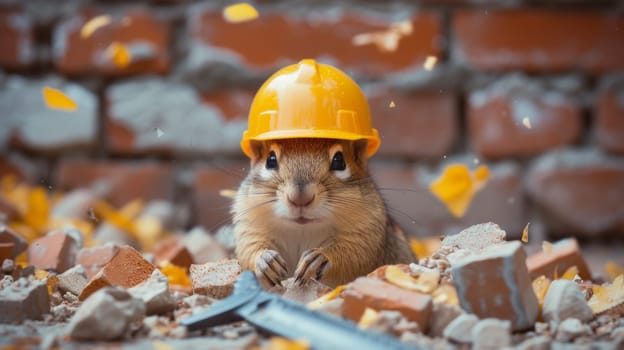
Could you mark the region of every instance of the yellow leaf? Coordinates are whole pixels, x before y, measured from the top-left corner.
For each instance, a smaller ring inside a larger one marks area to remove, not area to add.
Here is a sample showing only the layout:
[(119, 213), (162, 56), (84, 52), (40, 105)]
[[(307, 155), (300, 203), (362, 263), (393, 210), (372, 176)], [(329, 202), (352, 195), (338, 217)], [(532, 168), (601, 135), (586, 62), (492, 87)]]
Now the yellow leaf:
[(599, 314), (610, 310), (619, 306), (624, 305), (624, 275), (620, 275), (614, 279), (612, 283), (605, 283), (600, 286), (593, 286), (593, 294), (588, 303), (594, 314)]
[(442, 303), (450, 305), (459, 305), (459, 302), (456, 289), (452, 284), (442, 284), (437, 288), (433, 291), (432, 296), (433, 301), (438, 303)]
[(306, 341), (302, 341), (290, 340), (285, 338), (279, 337), (273, 337), (269, 339), (269, 340), (266, 346), (266, 350), (305, 350), (309, 349), (309, 345)]
[(436, 251), (440, 248), (441, 242), (439, 237), (429, 237), (420, 239), (410, 238), (409, 241), (410, 245), (413, 252), (418, 258), (422, 258), (430, 256)]
[(364, 312), (360, 318), (358, 325), (361, 328), (365, 329), (371, 326), (377, 318), (378, 316), (378, 312), (373, 309), (366, 307)]
[(35, 279), (40, 280), (47, 278), (49, 276), (49, 272), (45, 270), (37, 268), (36, 267), (34, 275)]
[(223, 16), (225, 20), (231, 23), (239, 23), (243, 22), (250, 21), (257, 18), (259, 14), (257, 10), (251, 5), (247, 3), (240, 3), (228, 6), (223, 9)]
[(439, 271), (433, 269), (422, 274), (417, 279), (411, 276), (396, 266), (390, 264), (386, 269), (384, 278), (389, 282), (402, 288), (413, 290), (423, 293), (430, 294), (438, 285), (440, 276)]
[(86, 23), (85, 23), (81, 29), (80, 35), (82, 39), (88, 38), (96, 31), (100, 28), (105, 26), (111, 23), (111, 17), (107, 15), (101, 15), (91, 19)]
[(23, 222), (40, 234), (46, 232), (50, 207), (45, 189), (41, 187), (37, 187), (30, 191), (28, 198), (28, 208), (23, 217)]
[(575, 266), (570, 266), (559, 279), (572, 280), (573, 280), (576, 275), (578, 275), (579, 271), (577, 267)]
[(532, 281), (532, 287), (535, 294), (537, 298), (540, 308), (542, 307), (544, 302), (545, 296), (547, 292), (551, 282), (552, 281), (545, 276), (543, 275), (539, 277), (538, 277)]
[(340, 285), (333, 290), (312, 301), (307, 304), (307, 307), (311, 309), (316, 309), (318, 308), (325, 303), (334, 299), (346, 288), (346, 285)]
[(434, 67), (437, 62), (437, 57), (435, 56), (427, 56), (423, 66), (425, 70), (429, 71), (433, 70)]
[(106, 50), (106, 54), (111, 61), (119, 68), (125, 68), (130, 64), (132, 59), (132, 55), (130, 51), (126, 46), (121, 43), (117, 42), (112, 42)]
[(191, 282), (188, 274), (185, 268), (177, 266), (170, 263), (166, 263), (158, 269), (168, 278), (169, 283), (173, 285), (177, 285), (187, 287), (191, 287)]
[(529, 240), (529, 227), (530, 223), (526, 223), (528, 224), (524, 227), (521, 240), (523, 241), (521, 242), (527, 243)]
[(429, 190), (441, 200), (455, 217), (463, 217), (470, 204), (475, 193), (481, 189), (485, 184), (489, 177), (489, 169), (485, 166), (481, 166), (475, 170), (474, 174), (471, 174), (467, 166), (460, 164), (451, 164), (445, 168), (440, 177), (431, 183)]
[(53, 109), (72, 112), (77, 110), (78, 106), (72, 99), (65, 95), (62, 91), (49, 87), (45, 86), (42, 91), (44, 100), (48, 108)]
[(609, 262), (608, 262), (604, 265), (604, 269), (607, 275), (612, 282), (617, 276), (624, 274), (624, 266), (620, 265), (617, 264), (611, 261)]

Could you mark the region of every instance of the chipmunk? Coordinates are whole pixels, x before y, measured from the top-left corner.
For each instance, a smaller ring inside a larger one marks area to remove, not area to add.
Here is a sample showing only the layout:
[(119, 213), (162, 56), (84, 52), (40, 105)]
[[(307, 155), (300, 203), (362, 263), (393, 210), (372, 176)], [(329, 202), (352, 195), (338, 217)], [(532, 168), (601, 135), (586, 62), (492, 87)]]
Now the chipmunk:
[(289, 276), (294, 276), (297, 285), (313, 279), (334, 286), (346, 283), (385, 264), (411, 263), (415, 258), (402, 232), (394, 229), (389, 219), (385, 205), (367, 169), (368, 158), (374, 154), (380, 145), (379, 133), (372, 126), (370, 112), (365, 95), (353, 80), (337, 68), (306, 59), (278, 71), (265, 82), (255, 95), (249, 112), (248, 129), (243, 134), (240, 147), (251, 160), (251, 170), (238, 189), (232, 208), (237, 257), (243, 268), (254, 270), (259, 280), (267, 287), (279, 284)]

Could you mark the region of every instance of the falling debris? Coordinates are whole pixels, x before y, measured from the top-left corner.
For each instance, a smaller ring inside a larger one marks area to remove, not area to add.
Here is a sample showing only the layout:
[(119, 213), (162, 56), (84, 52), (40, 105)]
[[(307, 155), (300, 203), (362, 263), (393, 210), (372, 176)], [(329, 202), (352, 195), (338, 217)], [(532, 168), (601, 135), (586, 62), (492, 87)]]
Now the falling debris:
[(52, 88), (46, 86), (42, 89), (44, 100), (48, 108), (53, 109), (72, 112), (77, 110), (78, 106), (72, 99), (65, 95), (62, 91)]
[(401, 38), (412, 33), (412, 23), (408, 20), (396, 23), (394, 23), (386, 30), (357, 34), (352, 39), (352, 44), (355, 46), (362, 46), (372, 44), (376, 45), (379, 50), (383, 52), (391, 52), (396, 51)]
[(529, 118), (528, 117), (524, 117), (522, 121), (523, 125), (528, 129), (531, 129), (532, 125), (531, 127), (531, 122)]
[(91, 206), (88, 210), (88, 215), (89, 219), (95, 221), (93, 222), (98, 222), (99, 220), (96, 215), (94, 210)]
[(389, 108), (395, 108), (396, 106), (395, 102), (393, 101), (392, 100), (389, 104)]
[(474, 158), (473, 161), (473, 162), (475, 165), (480, 163), (479, 159), (478, 158)]
[(428, 71), (434, 70), (433, 69), (437, 62), (437, 57), (435, 56), (427, 56), (427, 57), (423, 65), (424, 69)]
[(80, 33), (81, 39), (85, 39), (91, 36), (95, 32), (99, 29), (110, 24), (111, 22), (111, 17), (107, 15), (101, 15), (91, 19), (86, 23), (82, 26)]
[(475, 170), (472, 175), (467, 166), (462, 164), (453, 164), (446, 167), (440, 177), (431, 183), (429, 190), (441, 200), (455, 217), (463, 217), (473, 197), (486, 183), (490, 176), (488, 166), (481, 166)]
[(164, 134), (164, 133), (161, 129), (157, 128), (155, 128), (156, 134), (158, 138), (162, 137)]
[(239, 23), (253, 20), (257, 18), (259, 14), (257, 10), (251, 5), (247, 3), (240, 3), (225, 7), (223, 10), (223, 16), (225, 20), (231, 23)]
[(547, 241), (543, 241), (542, 244), (542, 249), (544, 253), (548, 254), (552, 252), (553, 251), (553, 247), (552, 243), (551, 243)]
[(106, 50), (106, 56), (118, 67), (123, 68), (127, 67), (130, 63), (132, 58), (130, 51), (126, 46), (121, 43), (117, 42), (112, 42)]
[(521, 239), (523, 243), (528, 243), (529, 239), (529, 227), (530, 223), (526, 223), (528, 224), (524, 227)]

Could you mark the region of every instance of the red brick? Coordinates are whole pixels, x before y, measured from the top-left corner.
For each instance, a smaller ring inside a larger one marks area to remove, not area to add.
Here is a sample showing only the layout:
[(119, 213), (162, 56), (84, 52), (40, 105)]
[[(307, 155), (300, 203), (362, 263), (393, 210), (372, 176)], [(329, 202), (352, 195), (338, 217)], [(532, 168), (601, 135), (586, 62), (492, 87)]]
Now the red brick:
[(578, 243), (575, 238), (568, 238), (560, 241), (552, 245), (552, 251), (548, 252), (540, 251), (532, 255), (527, 258), (527, 267), (532, 279), (544, 275), (550, 279), (554, 279), (555, 275), (561, 276), (567, 269), (573, 266), (577, 267), (581, 278), (587, 280), (591, 280), (591, 273), (580, 250)]
[[(229, 23), (224, 20), (220, 11), (207, 9), (193, 13), (191, 20), (191, 36), (207, 46), (225, 50), (232, 55), (232, 60), (239, 60), (248, 67), (254, 70), (274, 69), (286, 62), (294, 62), (306, 57), (328, 57), (339, 66), (348, 69), (355, 69), (372, 74), (384, 74), (409, 68), (415, 65), (421, 65), (428, 55), (440, 56), (441, 46), (441, 18), (437, 13), (429, 11), (420, 11), (412, 16), (411, 20), (413, 28), (412, 34), (404, 37), (399, 41), (398, 48), (392, 52), (383, 52), (373, 45), (356, 46), (352, 45), (352, 38), (358, 34), (388, 29), (393, 22), (390, 18), (365, 12), (343, 11), (339, 13), (311, 12), (299, 14), (281, 12), (263, 13), (255, 20), (243, 23)], [(272, 40), (257, 40), (260, 38), (272, 38)]]
[(170, 237), (159, 242), (153, 250), (153, 253), (156, 264), (160, 265), (160, 264), (168, 262), (177, 266), (183, 267), (187, 269), (194, 263), (193, 258), (187, 248), (182, 243), (178, 237)]
[(481, 252), (451, 263), (453, 280), (461, 306), (466, 312), (474, 314), (481, 318), (495, 318), (511, 321), (513, 330), (522, 330), (531, 327), (537, 318), (539, 311), (538, 301), (533, 291), (528, 271), (525, 263), (526, 255), (520, 241), (514, 241), (494, 245), (484, 249)]
[[(370, 107), (374, 126), (378, 129), (382, 142), (378, 154), (382, 156), (424, 157), (428, 158), (441, 157), (451, 150), (458, 137), (458, 123), (455, 96), (447, 93), (442, 94), (435, 92), (405, 92), (394, 89), (378, 89), (368, 94)], [(393, 109), (389, 106), (391, 102), (395, 103)]]
[(14, 259), (23, 252), (27, 249), (28, 245), (27, 241), (18, 233), (13, 230), (4, 224), (0, 222), (0, 244), (11, 244), (11, 250), (9, 259)]
[(417, 323), (421, 331), (426, 332), (429, 318), (432, 308), (432, 300), (430, 296), (398, 287), (392, 284), (375, 279), (371, 279), (360, 277), (350, 284), (343, 293), (344, 300), (343, 307), (343, 316), (352, 320), (357, 323), (367, 307), (376, 310), (386, 310), (399, 311), (409, 320)]
[(136, 162), (97, 161), (83, 160), (65, 160), (60, 162), (54, 175), (54, 185), (63, 190), (92, 186), (99, 182), (108, 186), (106, 197), (114, 206), (121, 206), (134, 199), (141, 199), (147, 201), (154, 199), (161, 199), (172, 200), (174, 192), (174, 172), (169, 165), (148, 161)]
[(188, 85), (156, 78), (146, 78), (120, 82), (112, 85), (106, 91), (107, 110), (106, 129), (111, 150), (117, 154), (125, 155), (154, 154), (169, 156), (219, 154), (217, 155), (241, 154), (239, 143), (241, 135), (246, 128), (247, 121), (246, 116), (251, 98), (250, 94), (236, 93), (229, 97), (227, 90), (220, 94), (210, 95), (211, 100), (202, 97), (196, 89)]
[(605, 154), (595, 150), (567, 150), (551, 153), (541, 157), (534, 163), (527, 175), (527, 189), (531, 197), (541, 211), (543, 219), (549, 228), (550, 233), (557, 236), (594, 236), (600, 234), (612, 232), (624, 234), (624, 211), (620, 209), (624, 195), (624, 158)]
[(624, 89), (618, 90), (604, 90), (600, 92), (597, 97), (596, 116), (596, 132), (598, 144), (604, 149), (608, 151), (617, 153), (624, 154)]
[[(400, 164), (372, 161), (371, 166), (371, 172), (376, 181), (389, 209), (389, 213), (408, 235), (421, 237), (436, 236), (443, 234), (454, 234), (469, 226), (490, 221), (498, 223), (507, 233), (509, 237), (520, 237), (523, 229), (527, 222), (527, 209), (523, 194), (523, 186), (518, 167), (509, 163), (490, 164), (491, 178), (483, 188), (475, 194), (471, 204), (463, 218), (456, 218), (448, 210), (445, 205), (430, 192), (428, 188), (429, 183), (442, 172), (443, 166), (438, 167), (431, 175), (422, 169), (418, 170), (413, 167)], [(469, 159), (459, 159), (461, 163), (471, 164)]]
[(0, 7), (0, 66), (9, 69), (22, 69), (30, 67), (35, 62), (34, 31), (33, 23), (30, 18), (18, 8)]
[(100, 271), (119, 251), (119, 246), (112, 244), (106, 244), (106, 245), (88, 248), (84, 248), (79, 251), (77, 255), (77, 260), (76, 262), (84, 267), (86, 278), (90, 279)]
[[(473, 92), (468, 100), (467, 118), (471, 147), (479, 154), (488, 158), (523, 157), (538, 154), (550, 149), (572, 143), (580, 137), (583, 128), (580, 107), (576, 105), (569, 99), (554, 91), (547, 91), (562, 101), (550, 101), (541, 94), (517, 94), (507, 91), (499, 91), (503, 88), (499, 82), (492, 85), (484, 90)], [(541, 89), (538, 82), (510, 76), (508, 80), (510, 85), (529, 84), (534, 84), (535, 88)], [(525, 117), (529, 122), (529, 128), (524, 122)]]
[(253, 98), (255, 95), (255, 91), (247, 89), (220, 89), (220, 90), (203, 93), (201, 97), (205, 103), (220, 110), (226, 120), (242, 120), (247, 121), (248, 115)]
[(36, 240), (31, 243), (28, 252), (28, 262), (38, 268), (48, 270), (52, 270), (58, 273), (61, 273), (73, 266), (75, 261), (76, 255), (78, 248), (78, 243), (69, 234), (62, 232), (56, 232)]
[(241, 162), (221, 164), (207, 165), (196, 170), (192, 191), (195, 221), (198, 224), (212, 230), (230, 222), (231, 216), (229, 211), (233, 199), (224, 197), (219, 192), (225, 189), (236, 190), (246, 175), (249, 168), (249, 163)]
[(620, 32), (624, 24), (624, 16), (615, 12), (542, 10), (534, 9), (503, 10), (485, 11), (480, 9), (456, 11), (452, 19), (452, 36), (456, 41), (453, 51), (454, 57), (477, 69), (494, 70), (509, 70), (518, 69), (544, 72), (581, 69), (597, 72), (624, 69), (624, 35)]
[(127, 288), (133, 287), (150, 278), (155, 266), (145, 260), (141, 254), (133, 248), (129, 246), (121, 246), (117, 253), (89, 282), (84, 288), (79, 297), (80, 300), (84, 300), (92, 294), (103, 287), (112, 286)]
[[(81, 38), (80, 30), (91, 18), (104, 14), (91, 11), (85, 11), (78, 16), (72, 16), (61, 22), (55, 29), (53, 40), (54, 58), (57, 69), (63, 73), (72, 75), (93, 74), (100, 74), (110, 76), (116, 76), (145, 73), (151, 73), (164, 74), (169, 70), (170, 60), (168, 47), (169, 43), (170, 31), (168, 24), (159, 20), (152, 14), (145, 10), (136, 9), (128, 11), (122, 15), (111, 15), (111, 23), (100, 28), (87, 38)], [(151, 55), (138, 60), (139, 54), (135, 55), (128, 66), (120, 67), (109, 60), (105, 53), (110, 44), (115, 42), (123, 44), (132, 54), (137, 46), (146, 44), (152, 47)]]

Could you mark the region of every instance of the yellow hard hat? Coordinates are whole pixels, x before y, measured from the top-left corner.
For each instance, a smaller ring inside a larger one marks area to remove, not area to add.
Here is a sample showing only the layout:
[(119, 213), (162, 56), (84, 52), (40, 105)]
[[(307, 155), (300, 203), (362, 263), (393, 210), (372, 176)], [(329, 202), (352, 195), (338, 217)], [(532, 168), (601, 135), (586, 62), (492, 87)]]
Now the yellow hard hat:
[(288, 66), (273, 74), (261, 87), (256, 94), (251, 105), (248, 122), (248, 130), (244, 131), (241, 143), (242, 150), (248, 157), (252, 156), (250, 140), (269, 140), (293, 138), (326, 138), (346, 140), (368, 139), (367, 156), (373, 155), (381, 144), (377, 130), (372, 127), (369, 108), (365, 95), (356, 83), (343, 72), (336, 68), (325, 64), (320, 64), (311, 59), (305, 59), (296, 64)]

